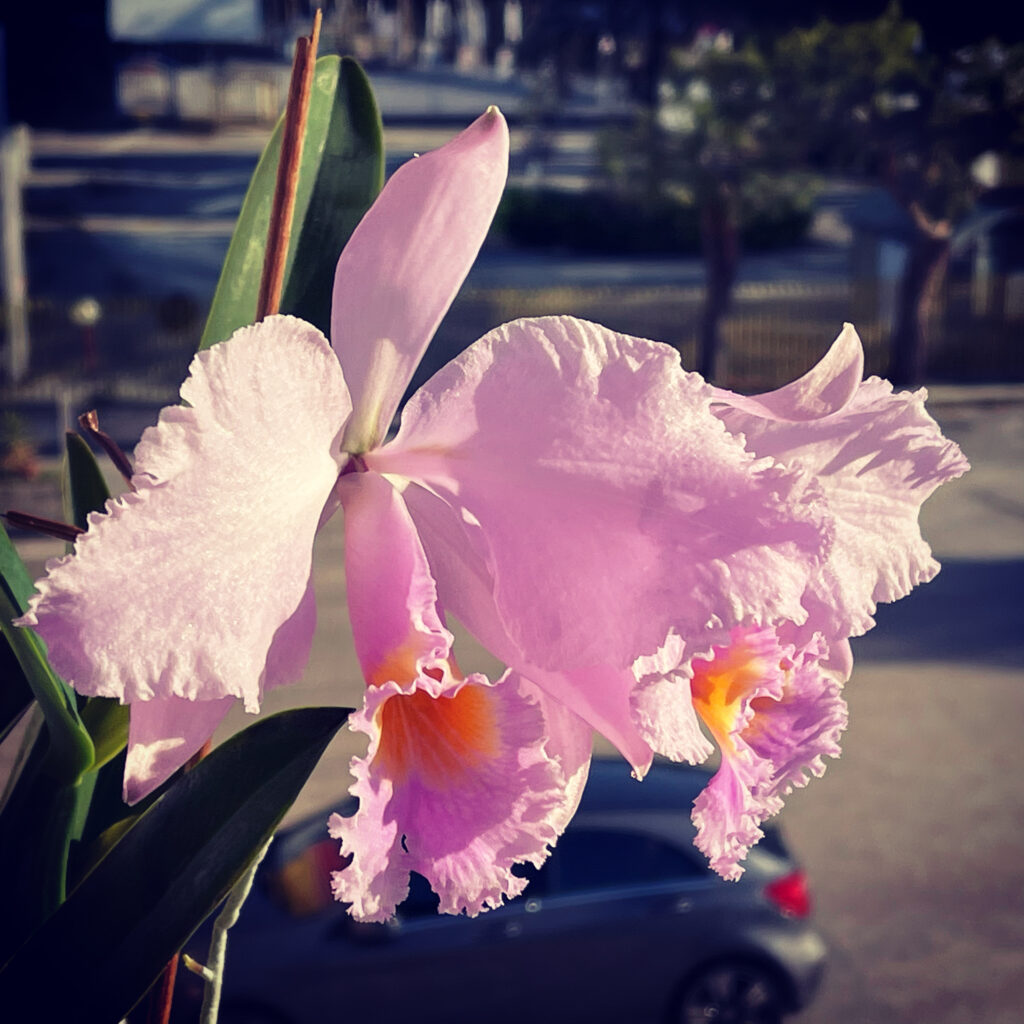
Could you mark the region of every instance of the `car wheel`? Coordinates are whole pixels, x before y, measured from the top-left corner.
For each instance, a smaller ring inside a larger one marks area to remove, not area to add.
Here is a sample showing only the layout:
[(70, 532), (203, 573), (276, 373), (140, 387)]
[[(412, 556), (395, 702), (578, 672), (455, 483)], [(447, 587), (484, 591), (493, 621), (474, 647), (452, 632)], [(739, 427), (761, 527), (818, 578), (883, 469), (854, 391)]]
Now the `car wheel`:
[(726, 961), (707, 966), (691, 977), (684, 983), (672, 1020), (677, 1024), (780, 1024), (786, 1005), (784, 992), (776, 975), (770, 968), (755, 963), (739, 961)]

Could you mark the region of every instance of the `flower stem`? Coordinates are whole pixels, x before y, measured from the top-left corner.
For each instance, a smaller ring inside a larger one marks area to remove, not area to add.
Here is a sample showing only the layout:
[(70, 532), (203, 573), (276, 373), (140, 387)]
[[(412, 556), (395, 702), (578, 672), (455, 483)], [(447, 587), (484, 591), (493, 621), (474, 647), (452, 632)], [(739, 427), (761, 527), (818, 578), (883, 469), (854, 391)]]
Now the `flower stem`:
[(283, 134), (262, 275), (258, 297), (256, 319), (260, 320), (278, 310), (284, 278), (304, 139), (321, 22), (321, 11), (316, 9), (311, 36), (297, 38), (286, 109)]
[(228, 930), (236, 923), (243, 904), (251, 889), (257, 869), (264, 858), (272, 842), (272, 837), (260, 850), (246, 871), (230, 892), (223, 909), (214, 922), (206, 968), (212, 977), (207, 981), (200, 1016), (200, 1024), (217, 1024), (227, 946)]

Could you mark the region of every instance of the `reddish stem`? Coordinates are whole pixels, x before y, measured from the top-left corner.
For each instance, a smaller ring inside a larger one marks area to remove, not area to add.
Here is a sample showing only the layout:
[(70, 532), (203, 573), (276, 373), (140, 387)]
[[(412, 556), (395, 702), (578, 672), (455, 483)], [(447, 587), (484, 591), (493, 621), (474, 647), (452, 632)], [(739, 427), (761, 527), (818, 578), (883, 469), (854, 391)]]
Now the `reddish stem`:
[(256, 319), (260, 320), (278, 311), (286, 265), (296, 194), (321, 22), (321, 12), (317, 8), (311, 35), (297, 39), (286, 109), (282, 142), (257, 305)]

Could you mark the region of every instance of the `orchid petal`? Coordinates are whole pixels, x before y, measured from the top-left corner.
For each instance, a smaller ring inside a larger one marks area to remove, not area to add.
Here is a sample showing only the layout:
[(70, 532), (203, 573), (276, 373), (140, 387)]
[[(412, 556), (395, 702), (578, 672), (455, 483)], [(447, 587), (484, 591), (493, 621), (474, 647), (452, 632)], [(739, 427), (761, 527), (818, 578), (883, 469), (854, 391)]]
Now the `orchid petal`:
[(478, 673), (462, 680), (451, 656), (451, 635), (444, 627), (429, 566), (414, 523), (401, 494), (383, 477), (361, 472), (342, 477), (336, 490), (346, 516), (346, 573), (356, 650), (369, 685), (363, 709), (351, 718), (351, 727), (370, 736), (369, 753), (351, 764), (360, 806), (353, 818), (332, 817), (330, 830), (353, 860), (333, 881), (337, 898), (351, 903), (353, 916), (374, 921), (389, 917), (407, 892), (409, 871), (422, 873), (438, 893), (442, 911), (475, 914), (520, 891), (525, 882), (510, 872), (514, 863), (541, 863), (578, 801), (589, 760), (589, 731), (561, 709), (552, 709), (550, 731), (542, 697), (524, 680), (504, 678), (494, 685)]
[[(164, 409), (157, 427), (147, 430), (136, 450), (135, 491), (107, 503), (106, 511), (89, 516), (89, 529), (76, 543), (74, 555), (51, 563), (21, 624), (35, 625), (48, 644), (52, 664), (80, 693), (115, 697), (127, 702), (180, 697), (210, 701), (230, 696), (243, 698), (248, 710), (257, 711), (269, 653), (281, 626), (302, 610), (311, 570), (313, 536), (342, 461), (337, 441), (350, 404), (338, 362), (321, 333), (295, 318), (274, 316), (197, 355), (180, 393), (188, 404)], [(277, 648), (273, 658), (291, 672), (308, 651), (308, 608), (305, 627), (285, 630), (279, 643), (297, 645), (295, 652)]]
[(641, 735), (654, 751), (675, 761), (687, 761), (693, 764), (703, 763), (715, 750), (701, 730), (697, 713), (692, 701), (691, 688), (692, 669), (682, 639), (673, 633), (660, 650), (653, 655), (638, 659), (632, 668), (637, 683), (631, 695), (633, 719)]
[(694, 659), (692, 689), (696, 708), (718, 744), (722, 754), (721, 767), (694, 804), (693, 820), (698, 830), (696, 844), (708, 857), (712, 868), (727, 879), (738, 879), (743, 870), (739, 863), (763, 834), (759, 824), (782, 808), (782, 796), (825, 771), (823, 756), (839, 757), (839, 736), (845, 727), (847, 715), (837, 676), (821, 667), (828, 650), (819, 636), (799, 651), (778, 641), (774, 630), (735, 629), (730, 646), (716, 647), (710, 659)]
[(522, 673), (574, 716), (583, 720), (613, 743), (642, 776), (652, 761), (652, 750), (636, 726), (630, 705), (635, 679), (630, 669), (615, 669), (605, 665), (593, 665), (565, 672), (546, 670), (527, 660), (509, 636), (494, 606), (493, 584), (484, 559), (487, 551), (481, 552), (474, 545), (482, 539), (477, 529), (468, 533), (447, 504), (423, 488), (411, 484), (403, 494), (437, 579), (440, 596), (446, 604), (456, 604), (461, 621), (491, 653), (516, 665)]
[(437, 151), (412, 159), (394, 174), (350, 238), (338, 262), (334, 284), (331, 335), (356, 407), (343, 441), (346, 451), (366, 452), (382, 440), (422, 354), (466, 276), (487, 233), (507, 178), (508, 130), (501, 113), (493, 106), (455, 139)]
[(824, 357), (802, 377), (774, 391), (748, 397), (742, 396), (717, 388), (716, 393), (731, 406), (761, 417), (796, 422), (818, 419), (841, 410), (852, 398), (863, 378), (864, 358), (863, 347), (853, 324), (847, 323)]
[(822, 660), (826, 650), (820, 640), (815, 640), (791, 657), (781, 697), (753, 702), (754, 713), (744, 729), (743, 739), (758, 758), (771, 764), (771, 781), (767, 788), (772, 794), (783, 795), (807, 784), (810, 777), (820, 777), (825, 771), (824, 756), (836, 758), (840, 756), (839, 738), (846, 726), (848, 717), (839, 679), (824, 668)]
[(538, 704), (507, 678), (493, 684), (475, 674), (461, 682), (449, 676), (440, 687), (421, 689), (422, 677), (408, 691), (391, 682), (368, 691), (364, 709), (351, 718), (352, 727), (370, 735), (368, 755), (351, 762), (356, 781), (350, 792), (359, 798), (359, 810), (350, 818), (333, 815), (329, 823), (331, 835), (342, 840), (342, 852), (353, 855), (349, 866), (332, 877), (336, 898), (351, 903), (352, 915), (363, 920), (386, 920), (407, 893), (409, 871), (418, 871), (439, 895), (441, 912), (473, 915), (496, 906), (523, 890), (526, 880), (511, 873), (515, 863), (541, 864), (568, 817), (566, 781), (558, 762), (547, 755), (544, 717)]
[(453, 637), (444, 626), (437, 608), (437, 592), (423, 548), (402, 497), (387, 480), (373, 473), (355, 473), (340, 478), (336, 491), (345, 513), (346, 586), (354, 643), (365, 680), (372, 687), (391, 681), (410, 687), (419, 676), (445, 671)]
[[(893, 394), (891, 385), (874, 377), (860, 384), (843, 405), (837, 406), (828, 398), (838, 380), (847, 391), (848, 365), (836, 359), (834, 377), (815, 376), (822, 401), (803, 395), (804, 406), (827, 408), (826, 414), (798, 422), (777, 416), (780, 403), (769, 396), (747, 399), (717, 391), (718, 413), (731, 432), (743, 437), (750, 452), (775, 459), (812, 477), (822, 489), (835, 523), (834, 542), (827, 562), (815, 576), (804, 603), (810, 612), (802, 639), (805, 643), (816, 630), (824, 633), (830, 644), (871, 629), (876, 603), (897, 600), (936, 574), (939, 567), (921, 533), (917, 518), (923, 501), (942, 483), (962, 474), (969, 466), (957, 446), (943, 437), (937, 425), (924, 408), (925, 392)], [(831, 363), (831, 352), (822, 363)]]
[[(583, 676), (592, 669), (630, 673), (636, 657), (657, 650), (673, 628), (699, 650), (742, 620), (803, 619), (801, 597), (825, 544), (815, 488), (801, 476), (751, 458), (710, 412), (711, 388), (681, 370), (675, 350), (566, 317), (518, 321), (498, 329), (473, 345), (418, 391), (406, 408), (398, 438), (365, 458), (369, 468), (427, 487), (449, 507), (449, 533), (463, 531), (465, 557), (477, 561), (472, 574), (491, 581), (494, 597), (484, 605), (446, 586), (446, 566), (436, 570), (442, 600), (498, 657), (544, 688), (544, 673), (570, 674), (580, 685), (578, 696), (554, 694), (589, 721)], [(619, 702), (620, 732), (635, 732), (627, 696)]]
[(173, 696), (134, 703), (130, 710), (128, 745), (124, 776), (123, 793), (125, 803), (133, 805), (148, 795), (172, 775), (207, 742), (235, 702), (235, 698), (229, 697), (212, 700), (190, 700)]
[(772, 762), (758, 757), (744, 739), (744, 731), (755, 714), (754, 703), (781, 699), (785, 682), (783, 669), (786, 653), (778, 643), (773, 629), (737, 629), (733, 631), (730, 645), (715, 647), (711, 659), (695, 658), (692, 663), (693, 677), (691, 685), (695, 707), (721, 750), (722, 760), (719, 770), (694, 803), (692, 818), (697, 830), (696, 845), (708, 857), (711, 867), (726, 879), (735, 880), (743, 872), (738, 863), (763, 835), (759, 824), (782, 808), (782, 800), (770, 790)]

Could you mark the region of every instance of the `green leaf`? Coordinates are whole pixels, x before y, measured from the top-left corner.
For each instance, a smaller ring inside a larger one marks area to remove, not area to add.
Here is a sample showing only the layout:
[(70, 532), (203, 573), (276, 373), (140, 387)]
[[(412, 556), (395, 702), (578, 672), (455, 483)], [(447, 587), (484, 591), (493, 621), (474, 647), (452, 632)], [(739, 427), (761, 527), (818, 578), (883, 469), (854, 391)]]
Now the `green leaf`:
[[(356, 62), (331, 56), (316, 61), (294, 213), (281, 309), (310, 320), (326, 332), (328, 327), (331, 286), (336, 261), (353, 228), (374, 200), (383, 183), (383, 154), (381, 122), (369, 83)], [(231, 336), (235, 330), (254, 322), (283, 131), (282, 117), (258, 164), (245, 197), (199, 347), (205, 349)]]
[(80, 717), (90, 736), (94, 745), (93, 768), (98, 769), (105, 765), (120, 753), (127, 744), (129, 721), (129, 706), (121, 704), (114, 698), (93, 697), (86, 701), (80, 712)]
[(18, 610), (20, 616), (27, 608), (28, 602), (35, 590), (33, 581), (1, 522), (0, 525), (0, 576)]
[(314, 80), (309, 122), (312, 126), (314, 110), (326, 109), (331, 90), (335, 96), (326, 132), (308, 132), (304, 150), (314, 144), (319, 146), (319, 168), (316, 178), (300, 176), (296, 200), (296, 225), (301, 224), (297, 244), (291, 248), (281, 301), (281, 311), (302, 317), (329, 336), (333, 280), (337, 260), (349, 237), (382, 188), (384, 167), (381, 118), (368, 80), (360, 65), (350, 58), (329, 57), (318, 63)]
[(0, 635), (0, 742), (1, 744), (17, 723), (33, 698), (33, 694), (23, 671), (5, 635)]
[(0, 1006), (22, 1007), (26, 1020), (73, 1020), (78, 1024), (107, 1024), (122, 1019), (155, 980), (165, 965), (222, 899), (272, 833), (349, 712), (340, 708), (308, 708), (288, 711), (264, 719), (224, 743), (155, 802), (97, 864), (61, 906), (0, 971)]
[(66, 436), (66, 448), (69, 490), (68, 494), (70, 506), (67, 510), (76, 526), (83, 530), (87, 529), (87, 515), (93, 511), (101, 511), (110, 494), (100, 466), (85, 440), (76, 433), (68, 432)]
[(31, 581), (5, 531), (0, 526), (0, 629), (46, 718), (50, 751), (44, 769), (55, 778), (73, 784), (92, 766), (94, 758), (93, 743), (79, 716), (73, 691), (50, 668), (42, 641), (31, 629), (12, 626), (12, 620), (23, 614), (27, 607), (27, 599), (33, 590)]

